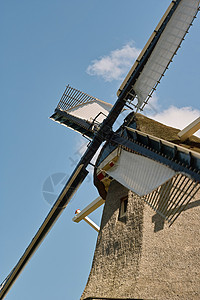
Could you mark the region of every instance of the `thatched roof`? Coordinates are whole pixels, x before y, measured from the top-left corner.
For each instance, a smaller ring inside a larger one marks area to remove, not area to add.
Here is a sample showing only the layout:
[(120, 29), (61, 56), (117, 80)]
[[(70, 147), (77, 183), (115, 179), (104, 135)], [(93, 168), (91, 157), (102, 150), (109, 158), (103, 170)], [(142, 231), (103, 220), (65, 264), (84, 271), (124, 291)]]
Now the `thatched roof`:
[(163, 124), (156, 121), (138, 113), (136, 115), (135, 113), (135, 118), (137, 126), (137, 130), (139, 130), (146, 133), (171, 142), (196, 152), (200, 153), (200, 138), (196, 137), (197, 136), (192, 136), (187, 140), (183, 142), (181, 142), (179, 136), (178, 138), (178, 133), (180, 130)]

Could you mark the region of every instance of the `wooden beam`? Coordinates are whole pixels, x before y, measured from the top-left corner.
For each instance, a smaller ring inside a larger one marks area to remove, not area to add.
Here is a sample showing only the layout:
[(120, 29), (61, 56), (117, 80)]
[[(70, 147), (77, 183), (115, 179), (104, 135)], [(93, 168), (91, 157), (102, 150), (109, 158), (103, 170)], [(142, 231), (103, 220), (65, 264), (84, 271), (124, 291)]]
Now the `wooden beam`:
[[(86, 217), (83, 218), (84, 221), (88, 224), (94, 229), (98, 232), (99, 232), (100, 228), (98, 225), (93, 222), (90, 218), (86, 216)], [(81, 212), (78, 208), (78, 210), (76, 210), (76, 214), (78, 215), (82, 213)]]
[(73, 221), (78, 223), (79, 222), (86, 217), (95, 210), (103, 204), (105, 203), (105, 199), (104, 201), (101, 197), (99, 197), (97, 198), (86, 207), (72, 219)]
[(178, 137), (179, 136), (181, 141), (183, 142), (191, 136), (197, 131), (200, 129), (200, 117), (199, 117), (191, 123), (186, 127), (178, 133)]

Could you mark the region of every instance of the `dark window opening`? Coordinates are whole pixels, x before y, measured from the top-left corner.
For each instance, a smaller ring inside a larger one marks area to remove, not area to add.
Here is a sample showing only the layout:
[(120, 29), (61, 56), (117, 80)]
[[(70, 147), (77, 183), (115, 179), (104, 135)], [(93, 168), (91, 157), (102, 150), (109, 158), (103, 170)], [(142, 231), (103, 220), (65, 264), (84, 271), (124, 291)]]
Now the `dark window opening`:
[(121, 198), (120, 201), (120, 212), (119, 216), (120, 218), (126, 216), (127, 209), (128, 203), (128, 195), (126, 196)]

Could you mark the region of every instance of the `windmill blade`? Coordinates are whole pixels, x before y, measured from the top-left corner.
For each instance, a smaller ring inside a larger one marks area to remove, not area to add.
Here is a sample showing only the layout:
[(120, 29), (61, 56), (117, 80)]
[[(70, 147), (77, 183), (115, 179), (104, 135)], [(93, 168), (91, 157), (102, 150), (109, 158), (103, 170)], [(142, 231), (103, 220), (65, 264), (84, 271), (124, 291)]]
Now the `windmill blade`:
[[(168, 167), (158, 162), (148, 158), (136, 153), (134, 153), (121, 149), (121, 151), (119, 159), (115, 165), (107, 170), (106, 173), (114, 179), (121, 183), (121, 184), (134, 192), (141, 197), (148, 194), (166, 182), (170, 179), (175, 175), (175, 171)], [(98, 167), (101, 169), (103, 168), (100, 166)]]
[(54, 114), (49, 118), (54, 121), (66, 126), (75, 131), (76, 131), (89, 138), (93, 138), (95, 131), (99, 130), (100, 125), (103, 121), (108, 115), (112, 107), (112, 105), (95, 97), (93, 97), (85, 93), (73, 88), (68, 85), (65, 90), (58, 104)]
[(43, 240), (60, 215), (63, 211), (78, 188), (89, 172), (85, 169), (83, 164), (79, 164), (75, 170), (66, 184), (52, 208), (39, 229), (22, 256), (16, 265), (11, 272), (0, 286), (0, 299), (3, 299), (6, 294), (25, 266), (29, 260)]
[(199, 0), (176, 0), (171, 3), (164, 15), (145, 46), (117, 92), (118, 97), (122, 92), (126, 91), (126, 99), (132, 102), (135, 99), (137, 99), (136, 108), (142, 110), (152, 95), (168, 67), (181, 44), (199, 10)]
[(39, 229), (22, 256), (16, 265), (11, 272), (7, 277), (2, 283), (0, 287), (0, 299), (3, 299), (31, 257), (37, 249), (41, 243), (55, 223), (58, 218), (64, 210), (68, 204), (70, 200), (88, 174), (87, 167), (90, 162), (103, 141), (108, 140), (113, 135), (112, 126), (119, 115), (123, 109), (126, 103), (126, 102), (122, 94), (117, 100), (115, 104), (110, 111), (108, 117), (104, 119), (103, 123), (100, 126), (99, 130), (95, 133), (94, 137), (80, 161), (64, 187), (57, 200)]

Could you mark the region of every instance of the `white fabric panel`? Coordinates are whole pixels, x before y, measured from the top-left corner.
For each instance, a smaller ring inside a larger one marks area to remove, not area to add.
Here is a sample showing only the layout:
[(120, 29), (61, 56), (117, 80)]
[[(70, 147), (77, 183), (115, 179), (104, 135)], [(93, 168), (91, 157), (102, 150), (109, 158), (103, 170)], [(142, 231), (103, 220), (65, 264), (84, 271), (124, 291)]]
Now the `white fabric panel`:
[(148, 96), (152, 89), (165, 71), (173, 56), (182, 40), (190, 25), (198, 9), (200, 1), (198, 0), (182, 0), (174, 13), (171, 18), (161, 36), (150, 57), (148, 61), (133, 87), (138, 99), (138, 108), (141, 106)]
[(116, 165), (107, 171), (106, 172), (107, 174), (119, 182), (124, 186), (136, 193), (137, 195), (142, 196), (146, 195), (150, 193), (158, 187), (167, 181), (171, 178), (177, 173), (168, 167), (161, 164), (153, 160), (143, 156), (122, 150), (121, 154), (118, 161)]
[(67, 111), (68, 113), (72, 115), (88, 121), (91, 122), (92, 122), (97, 115), (101, 112), (103, 113), (98, 116), (96, 120), (97, 122), (102, 123), (105, 118), (108, 114), (112, 107), (112, 105), (96, 100), (93, 102), (85, 103), (77, 106)]

